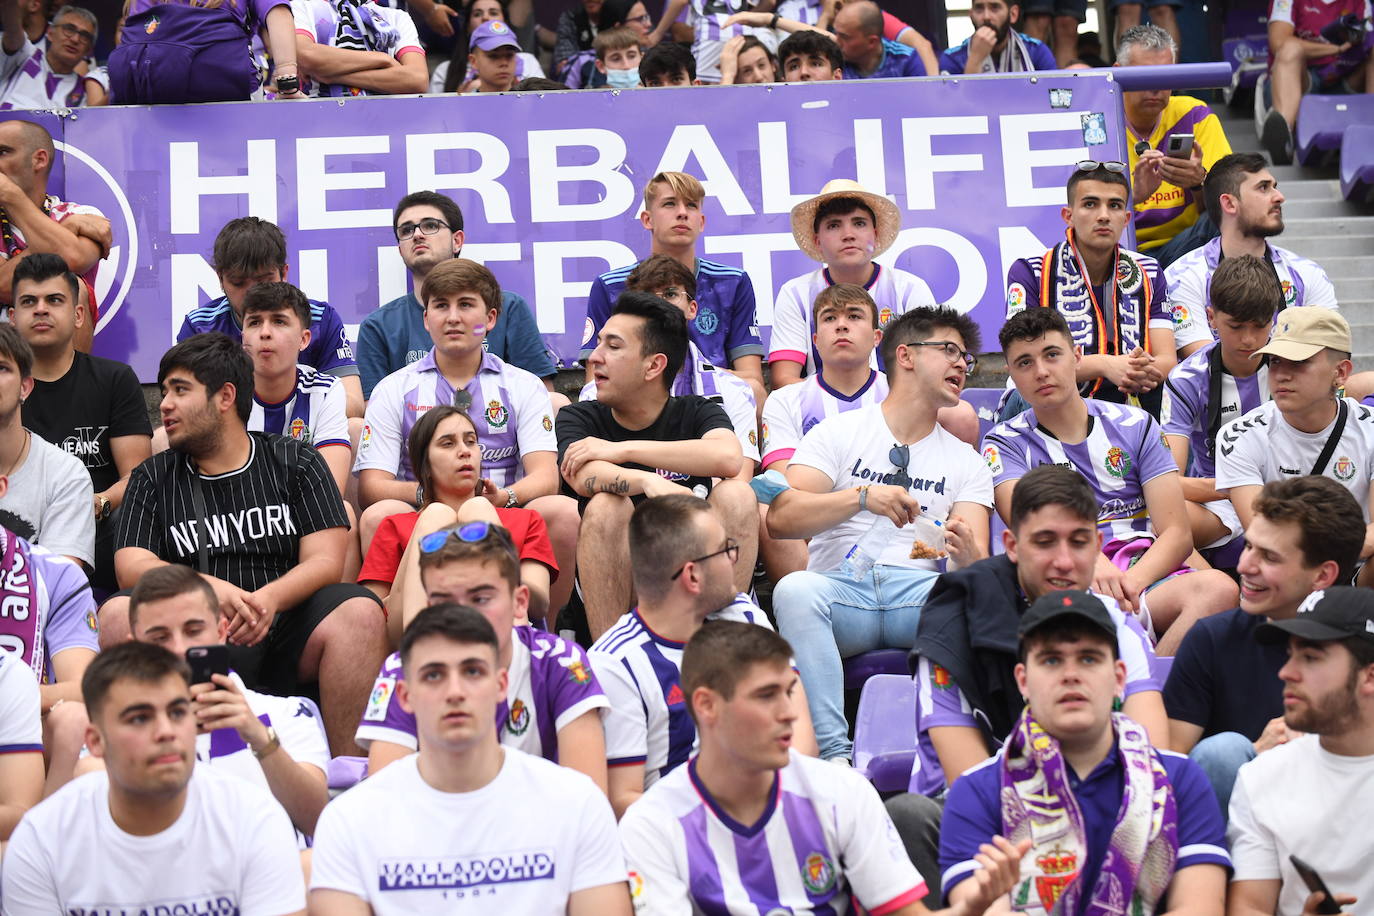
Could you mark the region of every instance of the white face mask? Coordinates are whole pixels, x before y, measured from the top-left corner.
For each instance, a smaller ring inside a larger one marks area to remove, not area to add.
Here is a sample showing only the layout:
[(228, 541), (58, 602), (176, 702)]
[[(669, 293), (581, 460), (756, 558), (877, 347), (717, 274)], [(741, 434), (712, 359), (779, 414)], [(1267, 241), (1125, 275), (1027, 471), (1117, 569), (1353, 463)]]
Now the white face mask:
[(612, 88), (623, 89), (638, 87), (640, 80), (638, 67), (622, 70), (614, 69), (606, 69), (607, 85)]

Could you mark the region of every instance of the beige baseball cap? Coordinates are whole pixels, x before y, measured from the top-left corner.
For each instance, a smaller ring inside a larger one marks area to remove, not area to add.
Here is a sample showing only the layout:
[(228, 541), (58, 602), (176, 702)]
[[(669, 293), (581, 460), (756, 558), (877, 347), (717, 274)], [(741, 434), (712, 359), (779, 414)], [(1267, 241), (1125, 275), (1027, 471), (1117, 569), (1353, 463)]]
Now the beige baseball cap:
[(1349, 323), (1337, 312), (1328, 308), (1316, 306), (1287, 307), (1278, 316), (1274, 332), (1268, 344), (1256, 351), (1255, 356), (1270, 354), (1296, 362), (1303, 361), (1328, 348), (1348, 353), (1352, 351), (1352, 338)]

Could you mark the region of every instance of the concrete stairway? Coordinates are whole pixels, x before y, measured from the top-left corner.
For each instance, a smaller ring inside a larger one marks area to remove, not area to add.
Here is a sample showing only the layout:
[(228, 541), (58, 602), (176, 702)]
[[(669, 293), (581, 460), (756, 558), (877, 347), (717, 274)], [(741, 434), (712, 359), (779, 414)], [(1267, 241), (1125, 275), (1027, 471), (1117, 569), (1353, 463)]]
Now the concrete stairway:
[[(1334, 284), (1340, 309), (1352, 326), (1355, 350), (1354, 361), (1357, 372), (1374, 368), (1374, 208), (1355, 205), (1342, 199), (1335, 166), (1317, 169), (1295, 165), (1276, 167), (1272, 170), (1286, 198), (1284, 209), (1285, 232), (1273, 241), (1281, 246), (1320, 263)], [(1218, 104), (1216, 110), (1234, 150), (1263, 152), (1256, 137), (1248, 104), (1230, 109)]]

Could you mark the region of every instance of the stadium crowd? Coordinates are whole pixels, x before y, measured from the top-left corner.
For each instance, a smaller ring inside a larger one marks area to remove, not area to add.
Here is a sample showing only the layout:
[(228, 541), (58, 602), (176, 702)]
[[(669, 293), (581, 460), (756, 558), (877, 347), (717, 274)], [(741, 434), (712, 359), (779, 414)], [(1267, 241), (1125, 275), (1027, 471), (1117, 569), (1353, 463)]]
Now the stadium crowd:
[[(1129, 161), (1081, 161), (1065, 174), (1064, 241), (1010, 265), (996, 345), (913, 273), (877, 263), (903, 227), (890, 199), (839, 175), (791, 211), (792, 237), (817, 268), (780, 284), (769, 347), (760, 338), (750, 277), (701, 256), (706, 188), (687, 172), (656, 173), (642, 187), (643, 258), (598, 276), (588, 298), (580, 397), (564, 397), (528, 301), (462, 252), (470, 228), (451, 197), (420, 189), (395, 202), (391, 228), (414, 290), (369, 314), (352, 340), (337, 310), (292, 284), (285, 235), (252, 215), (225, 223), (210, 253), (224, 295), (191, 311), (160, 362), (157, 430), (131, 367), (90, 353), (99, 309), (94, 276), (116, 240), (100, 211), (47, 193), (58, 152), (43, 126), (19, 119), (0, 128), (0, 865), (0, 914), (694, 913), (1357, 913), (1374, 892), (1362, 811), (1374, 817), (1374, 373), (1353, 373), (1353, 336), (1322, 266), (1281, 247), (1284, 194), (1263, 155), (1232, 152), (1215, 115), (1198, 98), (1147, 90), (1123, 92)], [(97, 23), (87, 10), (2, 0), (4, 107), (419, 92), (488, 92), (1026, 71), (1069, 64), (1083, 4), (973, 2), (973, 38), (943, 51), (868, 0), (789, 0), (766, 10), (670, 0), (657, 25), (639, 0), (585, 0), (549, 30), (508, 22), (515, 5), (475, 0), (462, 11), (424, 0), (402, 9), (344, 0), (170, 7), (132, 0), (107, 67), (89, 60)], [(859, 765), (849, 661), (879, 649), (906, 652), (915, 720), (908, 791), (878, 793)], [(1117, 66), (1172, 64), (1178, 52), (1171, 5), (1118, 4)], [(1003, 354), (1009, 378), (989, 424), (966, 397), (979, 352)], [(179, 78), (174, 48), (193, 48), (205, 66)], [(425, 47), (453, 49), (431, 78)], [(1335, 80), (1362, 80), (1367, 52)]]

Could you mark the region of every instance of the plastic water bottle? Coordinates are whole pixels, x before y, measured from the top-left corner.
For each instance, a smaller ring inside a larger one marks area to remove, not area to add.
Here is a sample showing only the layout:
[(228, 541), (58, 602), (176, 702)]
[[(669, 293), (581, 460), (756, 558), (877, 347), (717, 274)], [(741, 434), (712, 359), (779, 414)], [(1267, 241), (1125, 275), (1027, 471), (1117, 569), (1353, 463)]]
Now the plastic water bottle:
[(878, 515), (872, 524), (859, 538), (845, 555), (841, 563), (841, 572), (853, 581), (859, 581), (866, 577), (890, 542), (896, 527), (886, 515)]

